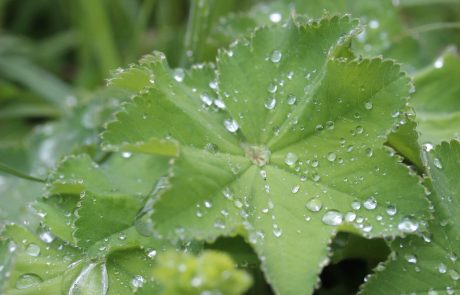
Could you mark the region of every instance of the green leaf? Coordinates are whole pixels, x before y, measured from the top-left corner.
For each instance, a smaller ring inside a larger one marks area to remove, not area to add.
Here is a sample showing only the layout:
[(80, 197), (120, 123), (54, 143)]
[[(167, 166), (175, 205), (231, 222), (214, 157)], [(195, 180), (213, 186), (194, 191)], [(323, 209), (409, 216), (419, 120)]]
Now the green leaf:
[[(208, 84), (190, 84), (187, 78), (174, 80), (174, 74), (166, 66), (152, 67), (153, 74), (164, 82), (155, 84), (126, 104), (113, 123), (109, 124), (104, 135), (105, 144), (116, 146), (166, 139), (177, 142), (180, 152), (174, 163), (170, 188), (155, 196), (152, 217), (155, 229), (168, 238), (197, 238), (211, 240), (237, 232), (245, 234), (259, 256), (264, 272), (278, 294), (310, 294), (314, 288), (317, 275), (328, 260), (328, 244), (338, 230), (355, 232), (368, 237), (401, 235), (416, 230), (404, 228), (404, 224), (409, 220), (423, 229), (427, 206), (422, 187), (416, 178), (383, 147), (386, 137), (398, 119), (395, 114), (403, 111), (410, 88), (409, 80), (393, 62), (380, 59), (350, 60), (349, 43), (356, 30), (356, 22), (346, 17), (327, 17), (318, 22), (298, 23), (294, 20), (288, 24), (259, 29), (247, 40), (241, 40), (229, 49), (220, 53), (217, 60), (216, 77), (207, 75)], [(302, 245), (308, 245), (307, 252)]]
[(436, 60), (433, 65), (423, 71), (416, 74), (415, 77), (416, 92), (413, 96), (411, 103), (417, 115), (416, 118), (418, 124), (418, 128), (421, 134), (419, 139), (423, 143), (438, 144), (442, 141), (453, 139), (460, 139), (460, 132), (458, 126), (460, 126), (460, 100), (458, 99), (460, 95), (460, 85), (456, 82), (456, 78), (460, 73), (460, 59), (456, 52), (448, 51)]
[(405, 239), (398, 239), (393, 242), (391, 247), (395, 254), (383, 265), (377, 269), (377, 273), (370, 278), (363, 288), (362, 294), (399, 294), (403, 293), (432, 294), (456, 294), (460, 287), (460, 264), (457, 256), (460, 251), (458, 240), (460, 235), (460, 210), (460, 186), (458, 180), (460, 173), (460, 143), (456, 140), (449, 143), (444, 142), (431, 152), (426, 154), (428, 158), (428, 171), (431, 179), (432, 189), (429, 196), (434, 208), (434, 218), (429, 222), (430, 234), (426, 234), (422, 237), (409, 237)]
[[(38, 203), (35, 207), (45, 215), (44, 222), (61, 238), (69, 242), (73, 240), (68, 234), (73, 231), (71, 226), (75, 226), (74, 236), (77, 240), (78, 246), (87, 248), (99, 240), (133, 226), (136, 215), (143, 205), (144, 200), (153, 189), (160, 177), (167, 173), (168, 159), (162, 157), (146, 155), (133, 155), (129, 153), (113, 154), (108, 161), (100, 165), (95, 164), (87, 155), (68, 157), (58, 168), (51, 177), (49, 191), (52, 196)], [(56, 195), (58, 194), (71, 194), (65, 198)], [(71, 215), (75, 210), (77, 219)]]
[(86, 254), (78, 249), (73, 247), (54, 237), (52, 233), (46, 231), (38, 237), (18, 226), (8, 226), (3, 236), (9, 239), (8, 248), (13, 258), (13, 262), (7, 282), (3, 287), (4, 294), (19, 295), (37, 294), (38, 291), (47, 294), (86, 294), (90, 295), (103, 294), (111, 295), (120, 294), (130, 294), (143, 285), (149, 285), (151, 289), (158, 290), (152, 280), (151, 271), (157, 251), (162, 251), (165, 243), (139, 236), (134, 229), (125, 231), (123, 236), (112, 237), (90, 249)]

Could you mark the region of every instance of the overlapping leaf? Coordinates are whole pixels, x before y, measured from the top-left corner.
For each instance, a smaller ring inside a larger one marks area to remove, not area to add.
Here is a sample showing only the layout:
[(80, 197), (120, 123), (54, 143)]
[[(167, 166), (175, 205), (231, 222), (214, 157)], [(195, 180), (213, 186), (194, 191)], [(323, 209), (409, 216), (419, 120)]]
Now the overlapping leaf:
[(442, 141), (449, 140), (454, 138), (460, 139), (460, 86), (457, 82), (457, 78), (460, 74), (460, 59), (455, 51), (450, 50), (440, 57), (427, 69), (418, 73), (415, 77), (415, 83), (417, 90), (411, 103), (415, 110), (419, 130), (421, 134), (420, 141), (423, 143), (438, 144)]
[[(43, 217), (43, 221), (50, 230), (40, 235), (41, 240), (17, 227), (9, 228), (4, 235), (20, 246), (14, 257), (12, 268), (14, 275), (8, 279), (7, 291), (13, 294), (36, 294), (37, 289), (48, 293), (91, 294), (125, 294), (132, 293), (143, 285), (152, 284), (150, 270), (153, 264), (152, 258), (158, 253), (174, 246), (161, 240), (144, 237), (138, 233), (135, 227), (135, 217), (143, 206), (144, 199), (152, 191), (160, 177), (167, 173), (168, 159), (156, 156), (124, 154), (113, 155), (103, 164), (97, 165), (87, 155), (73, 156), (64, 160), (50, 179), (49, 196), (35, 205)], [(59, 261), (59, 266), (50, 275), (45, 261)], [(68, 252), (76, 254), (63, 260), (61, 256)], [(29, 253), (32, 248), (40, 253)], [(53, 249), (62, 251), (56, 254)], [(29, 256), (38, 257), (29, 260)], [(45, 253), (43, 249), (51, 249)]]
[(108, 125), (103, 141), (110, 147), (142, 147), (143, 152), (158, 153), (154, 143), (167, 141), (176, 144), (177, 152), (170, 189), (156, 199), (152, 216), (157, 231), (169, 238), (194, 238), (211, 239), (237, 231), (244, 233), (258, 254), (268, 279), (278, 294), (309, 294), (313, 290), (318, 273), (327, 261), (329, 241), (338, 230), (354, 231), (370, 237), (399, 235), (416, 231), (424, 227), (421, 221), (426, 215), (426, 204), (422, 188), (415, 177), (383, 147), (387, 134), (396, 123), (398, 114), (404, 108), (410, 87), (408, 79), (393, 62), (380, 59), (350, 61), (349, 40), (355, 31), (356, 23), (347, 17), (331, 17), (307, 24), (291, 23), (257, 30), (249, 40), (242, 40), (226, 51), (221, 52), (217, 60), (216, 77), (205, 69), (195, 69), (188, 75), (179, 78), (168, 69), (164, 61), (142, 65), (134, 71), (153, 74), (153, 83), (123, 108), (115, 122)]
[(392, 243), (392, 248), (395, 254), (387, 263), (379, 268), (377, 273), (371, 277), (362, 290), (362, 294), (408, 294), (412, 293), (423, 294), (457, 294), (460, 289), (460, 263), (458, 259), (460, 248), (458, 241), (460, 237), (459, 219), (460, 197), (460, 188), (458, 180), (460, 173), (460, 145), (458, 141), (453, 141), (449, 143), (444, 142), (428, 154), (428, 169), (431, 179), (432, 190), (429, 197), (433, 204), (435, 219), (429, 222), (430, 233), (421, 237), (412, 237), (404, 239), (398, 239)]

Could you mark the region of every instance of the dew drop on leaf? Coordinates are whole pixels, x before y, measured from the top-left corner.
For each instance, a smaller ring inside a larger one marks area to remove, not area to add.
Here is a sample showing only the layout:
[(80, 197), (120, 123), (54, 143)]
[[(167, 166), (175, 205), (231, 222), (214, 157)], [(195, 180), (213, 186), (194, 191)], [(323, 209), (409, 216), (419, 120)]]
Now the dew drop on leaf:
[(335, 153), (333, 152), (329, 152), (331, 153), (328, 153), (327, 157), (328, 161), (333, 162), (337, 159), (335, 158), (337, 158)]
[(291, 192), (295, 194), (296, 193), (299, 191), (300, 187), (300, 185), (296, 185), (292, 187)]
[(357, 201), (353, 201), (351, 204), (351, 208), (354, 210), (359, 210), (361, 208), (361, 204), (360, 202), (356, 200)]
[(407, 254), (403, 257), (405, 257), (406, 261), (412, 264), (416, 264), (417, 263), (417, 259), (415, 255), (411, 254)]
[(19, 289), (24, 289), (29, 288), (41, 283), (43, 281), (42, 278), (35, 274), (30, 273), (28, 274), (24, 274), (19, 277), (16, 282), (16, 288)]
[(150, 258), (152, 258), (156, 257), (157, 253), (158, 252), (154, 249), (149, 249), (147, 252), (147, 256)]
[(282, 19), (282, 15), (278, 12), (274, 12), (269, 15), (269, 17), (270, 21), (274, 23), (277, 23), (281, 21)]
[(444, 263), (440, 263), (439, 265), (438, 263), (437, 269), (439, 273), (443, 274), (447, 272), (447, 268), (445, 264)]
[(403, 232), (406, 233), (411, 233), (416, 232), (419, 226), (417, 222), (412, 219), (414, 218), (409, 217), (405, 217), (399, 222), (398, 227), (398, 229)]
[(213, 101), (210, 96), (206, 93), (202, 93), (201, 95), (200, 93), (200, 98), (203, 103), (207, 106), (211, 106), (213, 103)]
[(280, 62), (280, 61), (282, 57), (282, 53), (278, 50), (274, 50), (271, 55), (270, 59), (273, 63), (277, 63)]
[(184, 70), (182, 68), (178, 68), (173, 71), (173, 75), (174, 79), (178, 82), (182, 82), (184, 80), (185, 74)]
[(293, 94), (289, 94), (287, 97), (287, 101), (288, 105), (294, 105), (296, 101), (296, 96)]
[(313, 212), (317, 212), (321, 210), (322, 206), (322, 203), (320, 199), (318, 198), (312, 198), (305, 205), (307, 209)]
[(273, 235), (278, 238), (281, 237), (281, 236), (283, 232), (276, 223), (275, 225), (274, 223), (273, 228)]
[(453, 270), (449, 270), (449, 276), (450, 276), (452, 280), (457, 281), (460, 279), (460, 275), (457, 271), (452, 269)]
[(439, 169), (442, 169), (443, 167), (441, 162), (439, 158), (434, 158), (433, 163), (435, 166), (436, 167)]
[(235, 133), (239, 128), (239, 127), (238, 123), (234, 120), (230, 119), (226, 119), (225, 121), (224, 119), (224, 125), (227, 130), (232, 133)]
[(133, 153), (127, 152), (122, 152), (122, 157), (126, 159), (131, 158), (132, 154)]
[(39, 256), (41, 250), (39, 245), (34, 244), (32, 243), (28, 245), (26, 249), (26, 253), (30, 256), (36, 257)]
[(357, 215), (355, 214), (357, 213), (351, 212), (347, 212), (345, 215), (345, 221), (350, 223), (354, 221), (355, 220)]
[(298, 160), (298, 156), (296, 154), (289, 152), (286, 155), (285, 159), (285, 163), (290, 166), (294, 165), (297, 161)]
[(275, 83), (270, 83), (268, 86), (267, 90), (269, 91), (267, 92), (274, 93), (277, 91), (278, 87)]
[(371, 101), (367, 101), (364, 105), (365, 109), (370, 110), (373, 108), (373, 103)]
[(50, 231), (44, 231), (46, 232), (41, 232), (39, 236), (42, 241), (49, 244), (50, 243), (54, 241), (55, 237)]
[(323, 215), (322, 220), (324, 224), (329, 225), (335, 226), (340, 225), (343, 221), (343, 214), (335, 210), (329, 210)]
[(388, 205), (386, 209), (386, 213), (390, 216), (392, 216), (396, 215), (397, 211), (397, 208), (396, 207), (392, 205)]
[(366, 208), (368, 210), (374, 210), (377, 206), (377, 200), (373, 197), (369, 197), (363, 204), (365, 209)]
[(145, 279), (144, 277), (140, 275), (135, 275), (131, 281), (131, 284), (134, 288), (135, 289), (141, 288), (143, 285), (145, 281)]
[(264, 105), (266, 109), (271, 110), (273, 110), (275, 108), (276, 104), (276, 99), (272, 97), (271, 97), (267, 99)]

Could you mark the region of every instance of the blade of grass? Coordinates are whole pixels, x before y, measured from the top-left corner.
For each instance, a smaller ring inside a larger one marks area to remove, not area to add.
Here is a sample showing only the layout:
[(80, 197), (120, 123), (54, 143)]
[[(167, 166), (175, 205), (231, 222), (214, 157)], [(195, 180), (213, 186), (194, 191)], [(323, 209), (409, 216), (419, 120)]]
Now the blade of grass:
[(185, 39), (184, 52), (181, 64), (183, 67), (187, 67), (195, 62), (203, 60), (204, 55), (203, 46), (209, 33), (211, 22), (211, 10), (215, 4), (215, 0), (192, 0), (191, 3), (189, 18)]
[(111, 29), (110, 22), (106, 7), (104, 6), (105, 1), (79, 0), (79, 6), (81, 13), (77, 16), (81, 31), (81, 36), (85, 46), (91, 48), (94, 55), (99, 65), (102, 76), (106, 77), (110, 72), (121, 64), (121, 62)]
[(65, 83), (50, 73), (38, 67), (23, 57), (9, 56), (0, 56), (0, 73), (4, 76), (28, 88), (40, 96), (45, 100), (53, 104), (63, 112), (66, 108), (65, 103), (65, 98), (72, 93), (71, 88)]
[(43, 179), (37, 178), (22, 172), (15, 169), (9, 166), (2, 163), (0, 163), (0, 171), (20, 178), (28, 180), (38, 182), (43, 183), (46, 181)]

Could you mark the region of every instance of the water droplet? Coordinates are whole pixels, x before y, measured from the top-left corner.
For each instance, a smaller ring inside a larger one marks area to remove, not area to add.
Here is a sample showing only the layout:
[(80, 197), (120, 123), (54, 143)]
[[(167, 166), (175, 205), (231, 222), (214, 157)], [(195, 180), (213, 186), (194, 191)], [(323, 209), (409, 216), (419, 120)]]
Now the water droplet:
[(339, 212), (335, 210), (329, 210), (323, 215), (322, 220), (324, 224), (329, 225), (335, 226), (340, 225), (343, 221), (343, 215)]
[(277, 102), (275, 98), (272, 97), (267, 99), (264, 105), (268, 110), (273, 110), (275, 108), (276, 104), (276, 102)]
[(386, 207), (386, 212), (389, 216), (393, 216), (396, 215), (397, 211), (397, 208), (396, 207), (392, 205), (388, 205), (387, 209)]
[(354, 210), (359, 210), (361, 208), (361, 204), (360, 202), (356, 200), (357, 201), (353, 201), (351, 204), (351, 208)]
[(131, 285), (136, 289), (137, 289), (142, 287), (145, 281), (144, 277), (140, 275), (136, 275), (131, 281)]
[(436, 60), (434, 63), (434, 67), (437, 69), (439, 69), (443, 67), (444, 65), (444, 61), (442, 57), (441, 57), (437, 59)]
[(417, 259), (415, 255), (409, 254), (407, 254), (403, 257), (405, 257), (406, 261), (410, 263), (415, 264), (417, 263)]
[(182, 82), (184, 80), (185, 74), (184, 70), (182, 68), (178, 68), (173, 71), (173, 75), (174, 79), (178, 82)]
[(19, 277), (16, 282), (16, 288), (19, 289), (24, 289), (32, 287), (39, 284), (43, 281), (40, 277), (35, 274), (30, 273), (28, 274), (24, 274)]
[(126, 233), (122, 233), (124, 232), (120, 233), (118, 238), (120, 239), (118, 240), (126, 240), (127, 236)]
[(274, 93), (276, 92), (278, 88), (276, 84), (274, 83), (270, 83), (268, 86), (267, 90), (269, 91), (267, 92)]
[(275, 224), (273, 227), (273, 235), (278, 238), (282, 235), (283, 231), (282, 232), (281, 228), (277, 227), (279, 226)]
[(357, 213), (351, 212), (347, 212), (345, 215), (345, 221), (350, 223), (354, 221), (355, 220), (357, 215), (355, 214)]
[(296, 193), (300, 190), (300, 185), (296, 185), (292, 187), (291, 192), (295, 194)]
[(39, 236), (42, 241), (49, 244), (50, 243), (54, 241), (55, 237), (51, 232), (47, 231), (43, 232), (41, 232)]
[(332, 121), (327, 121), (325, 124), (326, 128), (329, 130), (333, 130), (335, 127), (335, 123)]
[(239, 127), (238, 123), (234, 120), (230, 119), (226, 119), (225, 121), (224, 119), (224, 125), (227, 130), (232, 133), (235, 133), (239, 128)]
[(270, 21), (274, 23), (277, 23), (281, 21), (282, 19), (282, 15), (278, 12), (274, 12), (269, 15), (269, 17)]
[(452, 252), (447, 254), (447, 258), (453, 262), (456, 262), (458, 258), (456, 254)]
[(223, 110), (224, 108), (225, 110), (226, 106), (223, 100), (219, 99), (215, 99), (213, 102), (216, 107)]
[(449, 276), (450, 276), (452, 280), (457, 281), (460, 279), (460, 275), (457, 271), (452, 269), (453, 270), (449, 270)]
[(372, 157), (373, 156), (373, 152), (372, 148), (367, 148), (365, 151), (365, 152), (368, 157)]
[(434, 147), (432, 143), (426, 142), (428, 143), (423, 144), (423, 149), (428, 152), (432, 150), (433, 150)]
[(212, 202), (208, 200), (207, 200), (205, 201), (204, 202), (204, 206), (207, 208), (212, 208)]
[(419, 226), (417, 222), (412, 219), (414, 218), (409, 217), (405, 217), (399, 222), (398, 227), (398, 229), (403, 232), (406, 233), (411, 233), (416, 232)]
[(292, 105), (295, 104), (296, 100), (296, 96), (293, 94), (289, 94), (287, 97), (287, 101), (288, 105)]
[(329, 152), (331, 153), (328, 153), (327, 157), (328, 161), (333, 162), (337, 159), (335, 158), (337, 158), (335, 153), (333, 152)]
[(290, 166), (294, 165), (297, 162), (298, 158), (296, 154), (289, 152), (286, 155), (285, 159), (285, 163)]
[(321, 178), (319, 174), (315, 173), (313, 173), (312, 176), (313, 181), (315, 182), (319, 182)]
[(377, 206), (377, 200), (373, 197), (369, 197), (363, 204), (366, 209), (370, 210), (374, 210)]
[(122, 154), (121, 154), (123, 158), (127, 159), (132, 157), (132, 153), (130, 152), (122, 152)]
[(278, 50), (274, 50), (271, 55), (270, 59), (273, 63), (277, 63), (280, 62), (280, 61), (282, 57), (282, 53)]
[(211, 106), (213, 104), (213, 100), (212, 99), (209, 95), (210, 94), (205, 93), (201, 93), (203, 94), (200, 94), (200, 98), (203, 103), (207, 106)]
[(322, 203), (320, 199), (318, 198), (312, 198), (305, 205), (307, 209), (313, 212), (317, 212), (321, 210), (322, 206)]
[(442, 169), (443, 167), (441, 162), (439, 158), (434, 158), (433, 161), (434, 166), (438, 168), (438, 169)]
[(156, 257), (157, 253), (158, 252), (154, 249), (150, 249), (149, 251), (148, 249), (147, 255), (149, 258), (153, 258)]
[(373, 103), (371, 101), (367, 101), (364, 105), (365, 109), (370, 110), (373, 108)]
[(447, 272), (447, 268), (445, 264), (444, 263), (440, 263), (437, 267), (439, 273), (443, 274)]
[(28, 245), (26, 249), (26, 253), (30, 256), (36, 257), (39, 256), (41, 250), (39, 245), (34, 244), (32, 243)]

